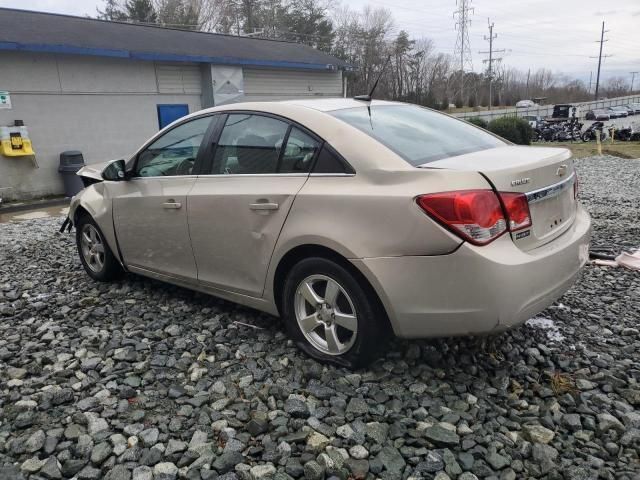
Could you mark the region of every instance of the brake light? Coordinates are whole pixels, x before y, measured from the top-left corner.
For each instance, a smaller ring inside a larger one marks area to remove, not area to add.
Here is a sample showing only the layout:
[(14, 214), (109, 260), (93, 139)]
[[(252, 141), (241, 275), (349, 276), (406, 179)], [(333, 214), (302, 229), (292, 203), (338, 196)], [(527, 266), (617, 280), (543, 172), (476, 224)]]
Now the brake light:
[(428, 215), (457, 235), (475, 245), (486, 245), (508, 231), (516, 231), (532, 226), (530, 211), (526, 195), (522, 193), (501, 192), (497, 195), (491, 190), (465, 190), (422, 195), (417, 197), (417, 203)]
[(499, 194), (504, 206), (508, 221), (509, 231), (515, 231), (530, 227), (532, 225), (528, 202), (526, 196), (522, 193), (500, 192)]
[(460, 191), (444, 192), (417, 196), (417, 204), (430, 216), (457, 235), (475, 245), (486, 245), (507, 231), (507, 224), (498, 198), (492, 190), (466, 190)]

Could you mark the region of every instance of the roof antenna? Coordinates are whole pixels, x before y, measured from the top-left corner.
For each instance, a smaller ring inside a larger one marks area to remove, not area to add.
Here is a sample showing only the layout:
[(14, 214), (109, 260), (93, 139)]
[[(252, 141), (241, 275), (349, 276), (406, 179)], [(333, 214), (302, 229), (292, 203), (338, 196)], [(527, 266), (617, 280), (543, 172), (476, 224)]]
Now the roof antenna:
[(364, 95), (358, 95), (353, 98), (356, 100), (371, 102), (372, 100), (372, 96), (376, 89), (378, 84), (390, 61), (392, 55), (389, 55), (381, 71), (372, 88), (369, 93), (370, 94)]

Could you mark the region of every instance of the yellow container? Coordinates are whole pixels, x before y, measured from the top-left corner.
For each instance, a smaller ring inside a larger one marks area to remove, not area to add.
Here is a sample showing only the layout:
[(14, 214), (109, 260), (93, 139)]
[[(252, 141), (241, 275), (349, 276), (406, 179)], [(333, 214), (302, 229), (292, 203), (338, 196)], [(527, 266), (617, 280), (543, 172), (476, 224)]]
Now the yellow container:
[(13, 126), (9, 127), (3, 126), (0, 129), (0, 154), (9, 157), (28, 156), (32, 156), (36, 153), (33, 150), (31, 141), (29, 137), (28, 131), (25, 126)]

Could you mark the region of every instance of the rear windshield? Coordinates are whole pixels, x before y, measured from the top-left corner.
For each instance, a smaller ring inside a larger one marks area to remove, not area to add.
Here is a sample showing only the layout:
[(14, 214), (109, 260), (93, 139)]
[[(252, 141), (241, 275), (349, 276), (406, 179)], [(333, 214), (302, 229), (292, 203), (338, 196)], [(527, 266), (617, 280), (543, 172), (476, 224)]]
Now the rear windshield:
[(486, 132), (467, 123), (421, 107), (409, 105), (379, 105), (370, 107), (370, 115), (366, 106), (327, 112), (335, 117), (361, 130), (398, 154), (415, 167), (433, 161), (506, 145), (503, 141)]

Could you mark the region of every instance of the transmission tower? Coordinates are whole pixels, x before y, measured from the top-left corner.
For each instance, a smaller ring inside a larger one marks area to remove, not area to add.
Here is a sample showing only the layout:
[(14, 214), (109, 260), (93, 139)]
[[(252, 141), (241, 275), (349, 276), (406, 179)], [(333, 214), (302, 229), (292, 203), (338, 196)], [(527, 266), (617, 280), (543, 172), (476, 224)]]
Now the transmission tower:
[[(493, 48), (493, 41), (497, 38), (497, 34), (493, 34), (494, 23), (491, 23), (489, 19), (488, 20), (489, 36), (484, 36), (484, 39), (489, 42), (489, 50), (478, 52), (481, 54), (488, 54), (490, 58), (483, 60), (483, 63), (488, 63), (487, 75), (489, 82), (489, 104), (488, 109), (491, 110), (492, 106), (492, 86), (494, 73), (493, 64), (495, 62), (499, 62), (503, 59), (500, 57), (494, 57), (494, 53), (503, 53), (506, 51), (503, 49), (497, 50)], [(528, 89), (528, 77), (527, 79), (527, 91)]]
[(454, 52), (454, 56), (460, 60), (460, 97), (464, 102), (464, 72), (473, 70), (471, 51), (468, 29), (471, 24), (470, 16), (473, 12), (473, 8), (468, 6), (472, 0), (456, 0), (457, 9), (453, 14), (455, 21), (455, 27), (458, 32)]

